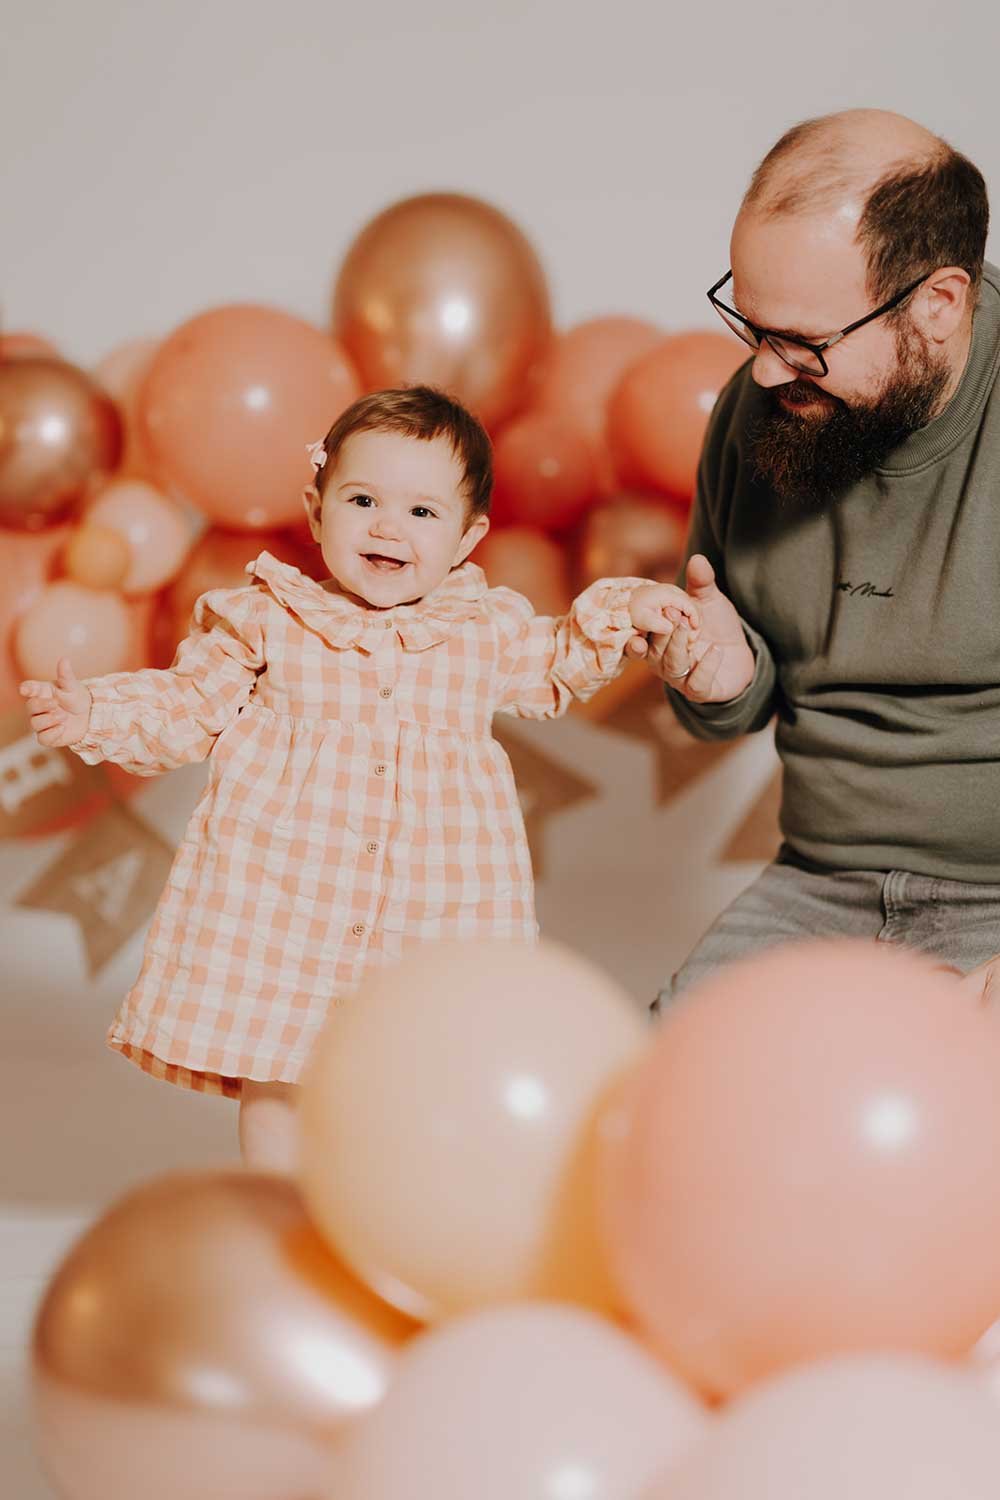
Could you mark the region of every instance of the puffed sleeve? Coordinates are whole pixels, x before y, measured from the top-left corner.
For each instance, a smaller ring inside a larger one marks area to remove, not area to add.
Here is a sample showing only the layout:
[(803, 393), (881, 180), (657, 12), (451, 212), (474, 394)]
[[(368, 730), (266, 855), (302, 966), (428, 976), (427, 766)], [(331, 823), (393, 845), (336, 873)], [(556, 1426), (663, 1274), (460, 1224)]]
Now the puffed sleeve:
[(259, 674), (264, 670), (263, 599), (258, 587), (208, 592), (196, 602), (190, 634), (180, 643), (170, 669), (111, 674), (86, 681), (93, 698), (87, 733), (70, 748), (89, 764), (110, 760), (133, 774), (149, 776), (207, 757), (218, 736), (247, 703)]

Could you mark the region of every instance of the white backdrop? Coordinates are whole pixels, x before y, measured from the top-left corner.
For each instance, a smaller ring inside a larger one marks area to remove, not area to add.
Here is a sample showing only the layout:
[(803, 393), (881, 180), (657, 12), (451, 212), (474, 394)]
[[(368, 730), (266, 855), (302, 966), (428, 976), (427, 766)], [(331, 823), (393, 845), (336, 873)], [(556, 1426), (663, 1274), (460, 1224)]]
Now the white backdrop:
[[(1000, 190), (995, 71), (1000, 22), (996, 0), (850, 0), (837, 6), (759, 0), (758, 5), (509, 0), (493, 9), (469, 0), (344, 5), (343, 0), (222, 3), (211, 0), (4, 0), (0, 75), (1, 324), (48, 334), (68, 356), (87, 365), (128, 336), (164, 333), (197, 310), (229, 300), (263, 300), (323, 323), (334, 269), (352, 236), (371, 215), (398, 197), (433, 188), (474, 192), (517, 219), (543, 255), (560, 324), (603, 312), (632, 312), (673, 328), (711, 325), (704, 290), (727, 265), (729, 222), (753, 165), (788, 123), (833, 108), (871, 104), (908, 112), (966, 151)], [(0, 1071), (0, 1123), (8, 1201), (88, 1205), (173, 1162), (224, 1160), (233, 1153), (232, 1106), (158, 1086), (103, 1050), (102, 1035), (115, 1002), (138, 968), (139, 934), (93, 982), (87, 980), (79, 934), (69, 918), (7, 906), (0, 909), (4, 1010)], [(544, 928), (607, 965), (643, 1005), (714, 913), (758, 868), (715, 858), (774, 769), (768, 740), (749, 741), (664, 807), (655, 806), (655, 752), (579, 720), (525, 728), (528, 740), (590, 779), (601, 795), (554, 818), (539, 905)], [(184, 774), (144, 788), (135, 809), (175, 840), (198, 785)], [(59, 853), (60, 841), (0, 848), (0, 886), (8, 901)]]

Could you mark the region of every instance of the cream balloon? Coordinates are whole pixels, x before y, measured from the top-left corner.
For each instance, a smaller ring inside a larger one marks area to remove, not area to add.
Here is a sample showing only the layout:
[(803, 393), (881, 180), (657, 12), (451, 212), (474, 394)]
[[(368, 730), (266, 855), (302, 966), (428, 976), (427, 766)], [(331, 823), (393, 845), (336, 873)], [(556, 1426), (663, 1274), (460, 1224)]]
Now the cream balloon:
[(131, 595), (152, 592), (164, 586), (176, 576), (195, 539), (194, 528), (182, 509), (149, 483), (133, 479), (123, 479), (112, 483), (102, 491), (88, 508), (85, 520), (92, 525), (108, 528), (119, 533), (129, 546), (130, 565), (121, 586), (124, 592)]
[(23, 677), (44, 680), (54, 680), (59, 659), (67, 655), (77, 676), (81, 678), (101, 675), (125, 669), (133, 634), (132, 620), (127, 605), (118, 593), (108, 589), (94, 589), (63, 579), (45, 585), (16, 622), (13, 642), (14, 656)]
[(479, 1311), (417, 1337), (403, 1355), (386, 1398), (356, 1426), (331, 1466), (327, 1500), (533, 1500), (633, 1500), (639, 1489), (698, 1442), (710, 1428), (707, 1413), (681, 1384), (620, 1329), (584, 1309), (537, 1302)]
[(360, 1277), (389, 1302), (424, 1319), (514, 1297), (553, 1296), (606, 1307), (613, 1299), (598, 1242), (591, 1156), (595, 1119), (603, 1094), (644, 1045), (645, 1026), (625, 994), (596, 968), (553, 943), (533, 948), (497, 942), (435, 945), (413, 952), (395, 967), (373, 971), (356, 996), (337, 1008), (318, 1044), (303, 1086), (303, 1189), (318, 1225)]

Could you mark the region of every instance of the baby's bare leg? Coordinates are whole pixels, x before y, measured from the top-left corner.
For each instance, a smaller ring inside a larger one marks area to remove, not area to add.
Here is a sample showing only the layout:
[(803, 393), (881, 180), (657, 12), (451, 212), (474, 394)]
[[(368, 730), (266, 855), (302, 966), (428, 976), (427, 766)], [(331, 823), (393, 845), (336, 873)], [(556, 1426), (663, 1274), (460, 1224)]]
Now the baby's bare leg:
[(279, 1082), (261, 1082), (245, 1079), (242, 1085), (239, 1115), (239, 1142), (244, 1165), (250, 1169), (291, 1175), (296, 1171), (298, 1163), (298, 1108), (300, 1089), (298, 1085)]

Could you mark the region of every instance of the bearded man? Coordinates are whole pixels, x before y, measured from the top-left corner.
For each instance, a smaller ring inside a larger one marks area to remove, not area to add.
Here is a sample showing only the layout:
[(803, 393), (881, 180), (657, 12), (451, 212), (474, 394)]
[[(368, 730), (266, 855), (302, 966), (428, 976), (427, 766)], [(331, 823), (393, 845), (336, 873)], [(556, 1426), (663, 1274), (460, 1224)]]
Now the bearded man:
[(985, 986), (1000, 937), (1000, 273), (984, 261), (989, 208), (983, 177), (970, 161), (913, 121), (866, 109), (805, 122), (788, 131), (758, 166), (734, 223), (730, 269), (708, 292), (717, 313), (755, 352), (720, 395), (705, 438), (684, 578), (703, 620), (693, 641), (683, 630), (650, 640), (648, 656), (683, 726), (700, 739), (722, 739), (760, 730), (777, 716), (776, 743), (783, 767), (782, 848), (776, 860), (721, 916), (654, 1004), (656, 1009), (724, 962), (799, 937), (846, 935), (896, 941), (928, 952)]

